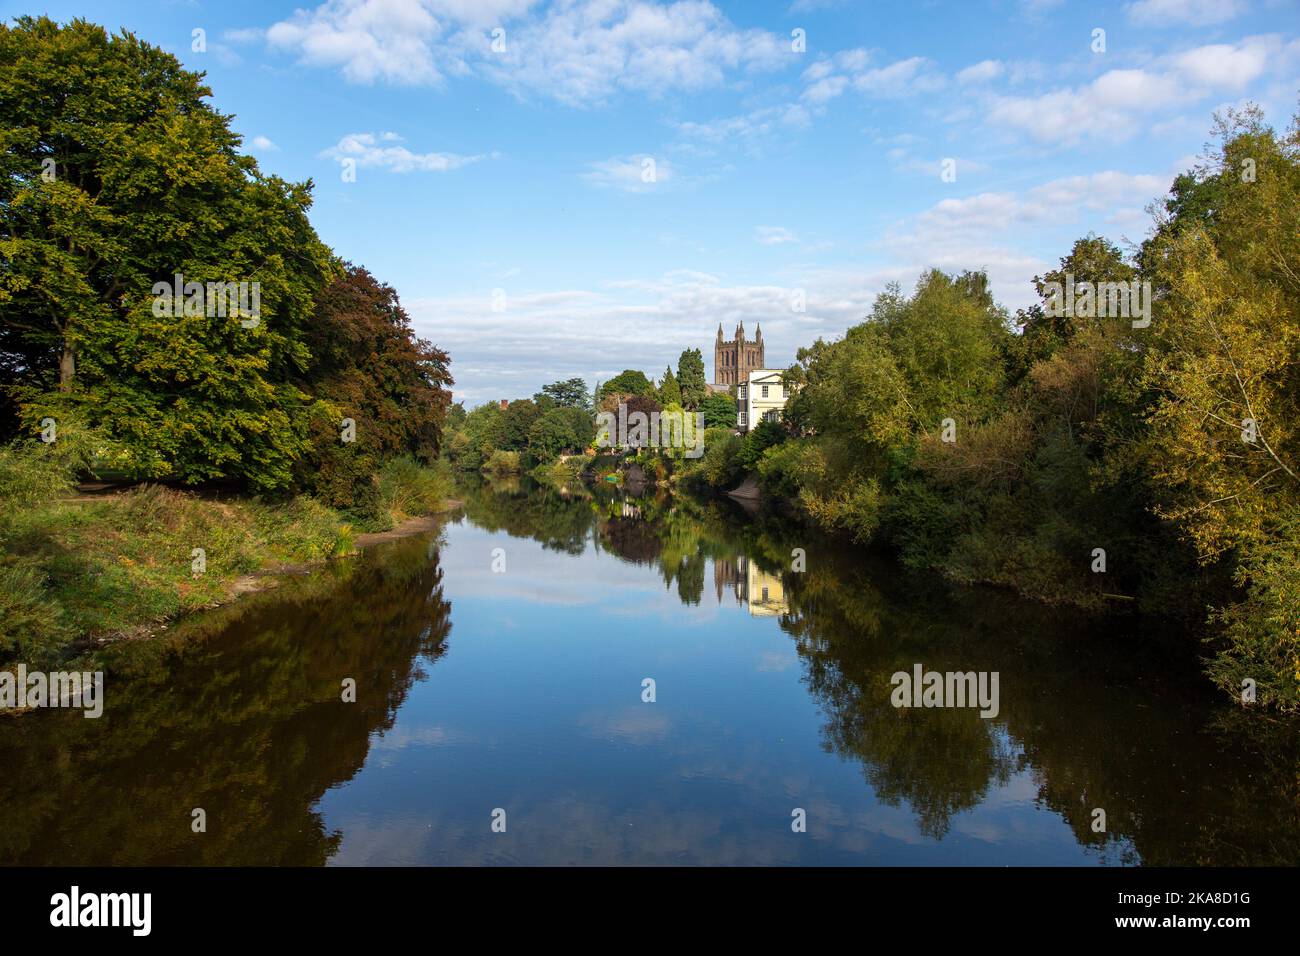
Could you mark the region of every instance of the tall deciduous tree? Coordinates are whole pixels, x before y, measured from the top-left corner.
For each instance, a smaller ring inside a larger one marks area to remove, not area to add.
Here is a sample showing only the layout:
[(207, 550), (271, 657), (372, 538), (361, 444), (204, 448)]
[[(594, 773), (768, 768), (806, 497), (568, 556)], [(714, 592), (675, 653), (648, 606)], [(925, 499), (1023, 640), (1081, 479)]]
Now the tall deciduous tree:
[(638, 370), (626, 369), (618, 375), (599, 385), (597, 392), (597, 405), (607, 395), (621, 393), (640, 396), (652, 396), (655, 392), (654, 385), (644, 373)]
[(1219, 118), (1220, 150), (1213, 160), (1180, 181), (1165, 207), (1167, 214), (1141, 254), (1160, 292), (1142, 384), (1158, 396), (1151, 417), (1151, 471), (1166, 489), (1160, 510), (1187, 531), (1205, 560), (1232, 554), (1244, 599), (1220, 612), (1228, 639), (1211, 672), (1234, 696), (1242, 693), (1244, 680), (1252, 680), (1260, 700), (1300, 709), (1300, 459), (1300, 165), (1300, 114), (1284, 137), (1266, 126), (1257, 108)]
[[(328, 410), (319, 406), (311, 427), (312, 448), (298, 463), (301, 484), (323, 492), (331, 504), (351, 508), (364, 498), (374, 470), (386, 459), (407, 454), (430, 462), (439, 454), (452, 381), (447, 353), (416, 337), (395, 290), (375, 279), (366, 269), (344, 263), (342, 275), (320, 293), (304, 342), (311, 354), (311, 364), (296, 385), (328, 405)], [(340, 422), (350, 418), (355, 426), (353, 442), (340, 441)]]
[[(315, 294), (333, 272), (332, 258), (307, 221), (311, 184), (292, 184), (260, 173), (253, 158), (242, 155), (228, 116), (212, 109), (200, 74), (185, 70), (174, 56), (125, 32), (113, 36), (79, 19), (63, 27), (46, 18), (23, 17), (0, 31), (0, 258), (0, 351), (15, 383), (7, 394), (28, 429), (42, 418), (78, 415), (121, 441), (137, 473), (192, 481), (235, 476), (260, 489), (284, 487), (305, 447), (310, 398), (290, 383), (309, 363), (303, 337)], [(257, 282), (261, 309), (255, 321), (235, 310), (219, 316), (213, 297), (159, 305), (154, 283), (172, 283), (178, 273), (188, 282)]]

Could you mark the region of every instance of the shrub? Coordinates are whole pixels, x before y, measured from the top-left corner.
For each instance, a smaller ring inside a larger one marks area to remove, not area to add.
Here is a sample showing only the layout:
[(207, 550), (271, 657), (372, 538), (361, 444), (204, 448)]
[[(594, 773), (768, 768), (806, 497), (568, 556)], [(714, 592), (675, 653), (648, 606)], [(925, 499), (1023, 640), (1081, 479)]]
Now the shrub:
[(788, 434), (782, 425), (774, 421), (763, 420), (744, 436), (743, 445), (738, 455), (738, 464), (746, 471), (756, 470), (763, 455), (768, 449), (786, 440)]
[(380, 471), (379, 480), (380, 495), (384, 507), (396, 518), (424, 515), (437, 511), (450, 495), (452, 487), (452, 481), (449, 464), (440, 460), (429, 466), (424, 466), (411, 457), (401, 457), (389, 460)]
[(119, 447), (104, 437), (101, 432), (87, 427), (74, 419), (58, 423), (55, 441), (48, 443), (41, 441), (16, 442), (0, 449), (0, 509), (33, 506), (71, 492), (80, 476), (95, 474), (98, 467), (111, 466), (120, 453)]
[(46, 588), (46, 575), (30, 562), (19, 562), (10, 556), (0, 555), (0, 660), (20, 659), (30, 666), (40, 666), (57, 661), (60, 649), (74, 637), (60, 606), (52, 602)]
[(483, 467), (483, 471), (492, 476), (518, 475), (521, 471), (520, 456), (517, 451), (495, 450)]

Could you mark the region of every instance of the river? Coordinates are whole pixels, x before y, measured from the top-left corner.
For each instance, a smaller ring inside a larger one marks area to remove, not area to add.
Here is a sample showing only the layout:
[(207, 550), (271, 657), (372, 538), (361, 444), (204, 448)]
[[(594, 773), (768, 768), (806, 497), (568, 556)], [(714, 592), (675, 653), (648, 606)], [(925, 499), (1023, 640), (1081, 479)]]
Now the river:
[[(173, 626), (163, 638), (113, 649), (102, 718), (55, 710), (0, 720), (0, 864), (124, 865), (731, 864), (1005, 865), (1294, 864), (1300, 860), (1299, 754), (1294, 724), (1254, 718), (1220, 702), (1197, 674), (1194, 643), (1133, 616), (1094, 622), (985, 588), (959, 588), (728, 504), (602, 488), (565, 491), (510, 483), (466, 488), (464, 508), (433, 533), (391, 542)], [(891, 675), (923, 670), (997, 674), (997, 716), (969, 707), (895, 707)]]

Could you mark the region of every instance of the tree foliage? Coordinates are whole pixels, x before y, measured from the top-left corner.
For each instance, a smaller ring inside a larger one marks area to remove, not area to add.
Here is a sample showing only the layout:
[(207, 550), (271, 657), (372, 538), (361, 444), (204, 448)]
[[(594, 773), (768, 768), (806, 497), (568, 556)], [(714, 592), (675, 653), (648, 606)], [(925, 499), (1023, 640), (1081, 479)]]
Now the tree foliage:
[(678, 406), (682, 405), (682, 394), (671, 368), (666, 368), (657, 392), (657, 396), (660, 403), (665, 406), (674, 405)]
[(731, 395), (724, 393), (716, 393), (707, 396), (700, 404), (699, 410), (704, 416), (706, 428), (737, 428), (738, 406), (736, 401)]
[(566, 380), (560, 381), (543, 386), (541, 392), (534, 396), (534, 401), (541, 405), (543, 397), (550, 399), (554, 404), (563, 407), (589, 410), (591, 405), (585, 382), (581, 377), (575, 377)]
[[(0, 28), (0, 367), (6, 374), (0, 430), (34, 436), (41, 420), (81, 421), (122, 448), (121, 470), (136, 476), (194, 483), (231, 478), (257, 491), (283, 490), (308, 479), (327, 454), (327, 432), (337, 440), (340, 411), (354, 407), (362, 440), (352, 452), (372, 468), (380, 456), (400, 451), (436, 455), (448, 380), (445, 354), (414, 338), (392, 290), (335, 259), (308, 222), (312, 186), (262, 174), (231, 127), (231, 117), (213, 108), (201, 74), (185, 70), (174, 56), (125, 32), (113, 35), (80, 19), (61, 26), (47, 18), (22, 17)], [(244, 283), (248, 294), (237, 303), (215, 302), (213, 283)], [(179, 299), (158, 295), (157, 285), (192, 284)]]
[(626, 369), (618, 375), (599, 385), (596, 396), (598, 405), (608, 395), (621, 393), (642, 396), (653, 396), (656, 391), (653, 384), (644, 373), (638, 370)]
[(679, 357), (676, 379), (680, 390), (682, 403), (687, 409), (697, 410), (707, 393), (704, 364), (701, 351), (697, 348), (683, 351)]

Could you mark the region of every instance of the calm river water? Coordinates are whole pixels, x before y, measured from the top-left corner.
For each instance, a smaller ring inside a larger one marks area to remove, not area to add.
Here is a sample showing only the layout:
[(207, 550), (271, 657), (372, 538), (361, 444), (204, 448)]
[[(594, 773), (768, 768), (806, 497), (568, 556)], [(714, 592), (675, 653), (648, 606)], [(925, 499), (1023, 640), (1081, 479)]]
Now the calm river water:
[[(1022, 603), (994, 590), (960, 589), (748, 516), (728, 503), (488, 485), (465, 490), (466, 507), (435, 534), (396, 541), (181, 624), (167, 638), (118, 650), (100, 720), (54, 710), (0, 721), (0, 864), (1260, 864), (1300, 862), (1299, 764), (1295, 726), (1250, 720), (1218, 704), (1190, 665), (1170, 672), (1171, 651), (1136, 618), (1086, 626), (1077, 615)], [(925, 670), (998, 672), (998, 716), (967, 708), (897, 708), (891, 704), (891, 674)], [(192, 832), (194, 809), (206, 812), (206, 833)], [(806, 568), (792, 571), (792, 549), (805, 549)], [(341, 699), (347, 678), (356, 682), (356, 702)]]

